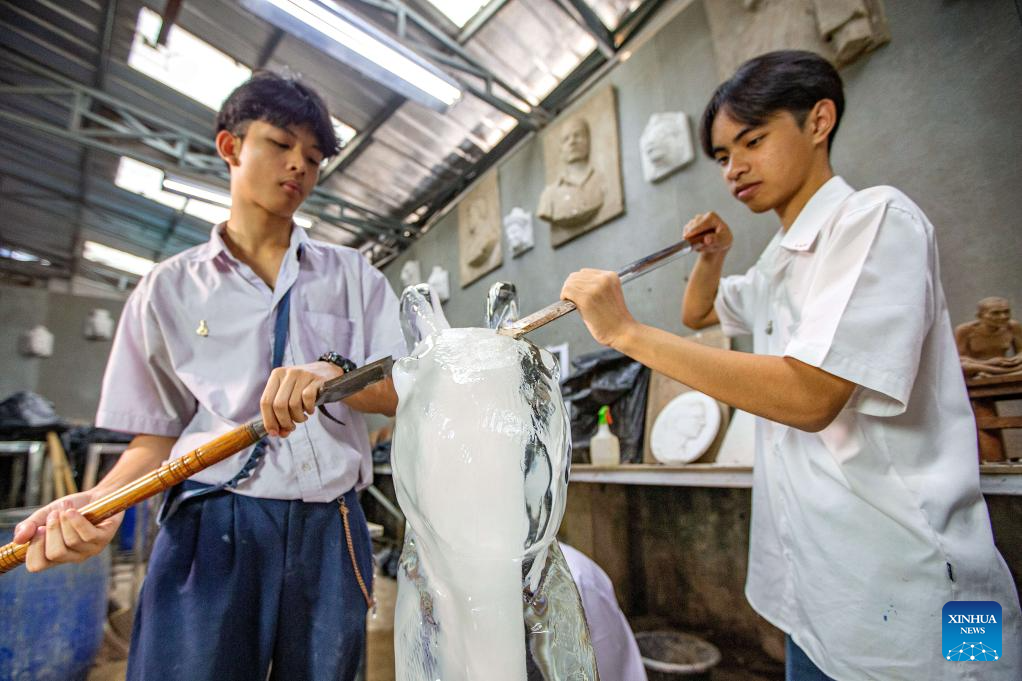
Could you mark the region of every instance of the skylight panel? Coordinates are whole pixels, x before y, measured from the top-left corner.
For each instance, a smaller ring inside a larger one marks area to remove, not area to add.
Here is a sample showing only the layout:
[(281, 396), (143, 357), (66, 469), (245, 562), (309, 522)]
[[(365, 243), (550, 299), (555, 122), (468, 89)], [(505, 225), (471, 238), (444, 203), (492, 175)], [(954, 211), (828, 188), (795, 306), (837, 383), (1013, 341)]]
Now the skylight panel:
[(476, 15), (481, 8), (488, 4), (492, 0), (429, 0), (430, 3), (438, 9), (454, 23), (458, 28), (462, 28), (472, 17)]
[(83, 257), (88, 260), (118, 270), (142, 276), (149, 272), (155, 265), (154, 261), (144, 258), (95, 242), (88, 240), (84, 242)]
[(189, 199), (184, 209), (184, 212), (214, 225), (227, 221), (230, 216), (230, 208), (226, 206), (212, 204), (207, 202)]
[(165, 46), (157, 45), (156, 41), (162, 22), (161, 15), (146, 7), (142, 7), (139, 12), (133, 42), (127, 61), (130, 66), (214, 110), (218, 110), (225, 99), (235, 88), (251, 76), (251, 70), (188, 32), (175, 25), (170, 29)]
[(345, 123), (331, 115), (331, 119), (334, 131), (342, 147), (346, 146), (355, 136), (358, 132), (353, 127)]

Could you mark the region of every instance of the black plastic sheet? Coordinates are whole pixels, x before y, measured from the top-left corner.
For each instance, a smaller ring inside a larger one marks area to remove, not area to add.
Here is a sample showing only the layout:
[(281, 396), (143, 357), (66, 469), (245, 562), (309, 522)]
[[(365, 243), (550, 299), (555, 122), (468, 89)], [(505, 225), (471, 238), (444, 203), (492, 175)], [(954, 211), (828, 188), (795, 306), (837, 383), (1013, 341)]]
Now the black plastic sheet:
[(19, 391), (0, 401), (0, 440), (43, 440), (47, 433), (53, 431), (60, 433), (67, 429), (67, 424), (57, 415), (51, 402), (37, 393), (26, 391)]
[(605, 405), (609, 406), (613, 423), (609, 428), (619, 438), (621, 462), (634, 463), (642, 461), (645, 413), (650, 372), (646, 366), (612, 349), (606, 349), (577, 357), (572, 363), (572, 375), (561, 383), (562, 397), (569, 405), (574, 462), (589, 462), (589, 440), (597, 432), (599, 408)]

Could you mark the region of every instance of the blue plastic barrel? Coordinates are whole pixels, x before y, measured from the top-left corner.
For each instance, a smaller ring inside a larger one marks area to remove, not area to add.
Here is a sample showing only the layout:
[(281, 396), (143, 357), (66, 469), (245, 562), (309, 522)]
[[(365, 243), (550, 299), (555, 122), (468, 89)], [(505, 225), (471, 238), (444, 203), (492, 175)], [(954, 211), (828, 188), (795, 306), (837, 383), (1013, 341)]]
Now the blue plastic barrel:
[[(82, 563), (64, 565), (39, 573), (31, 574), (22, 566), (0, 577), (0, 681), (85, 681), (102, 641), (104, 622), (106, 618), (110, 567), (109, 551)], [(29, 515), (34, 509), (0, 510), (0, 546), (11, 541), (15, 525)]]

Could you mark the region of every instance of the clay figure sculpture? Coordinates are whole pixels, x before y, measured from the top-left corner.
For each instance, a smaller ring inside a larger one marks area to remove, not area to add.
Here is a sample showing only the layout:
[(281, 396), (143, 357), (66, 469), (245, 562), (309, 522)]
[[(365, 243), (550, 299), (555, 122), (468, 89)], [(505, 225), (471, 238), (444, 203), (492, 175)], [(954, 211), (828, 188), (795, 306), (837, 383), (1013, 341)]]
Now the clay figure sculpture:
[(964, 374), (970, 378), (980, 378), (988, 376), (1022, 374), (1022, 324), (1011, 318), (1010, 302), (1004, 297), (988, 297), (979, 301), (977, 308), (977, 319), (957, 326), (955, 330), (956, 341)]
[[(566, 411), (560, 397), (557, 366), (552, 356), (526, 340), (515, 340), (483, 328), (449, 328), (436, 301), (428, 301), (429, 290), (413, 286), (402, 297), (403, 326), (411, 355), (395, 363), (393, 375), (399, 403), (391, 457), (397, 497), (408, 522), (398, 576), (399, 586), (395, 619), (395, 656), (398, 681), (594, 681), (599, 677), (578, 593), (554, 538), (564, 513), (570, 457), (570, 432)], [(493, 299), (493, 319), (513, 313), (499, 308), (514, 299), (503, 289), (504, 294)]]

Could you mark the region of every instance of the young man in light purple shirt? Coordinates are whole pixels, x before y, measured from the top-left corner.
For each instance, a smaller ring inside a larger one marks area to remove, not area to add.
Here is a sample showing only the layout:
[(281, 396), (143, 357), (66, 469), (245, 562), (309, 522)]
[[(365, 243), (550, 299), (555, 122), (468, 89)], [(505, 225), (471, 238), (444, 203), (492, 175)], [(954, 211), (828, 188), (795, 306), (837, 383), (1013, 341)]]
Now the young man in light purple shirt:
[(316, 414), (314, 402), (319, 386), (350, 368), (405, 351), (396, 298), (382, 274), (354, 250), (310, 240), (291, 218), (316, 184), (321, 162), (339, 149), (326, 106), (316, 93), (296, 81), (262, 72), (232, 92), (217, 117), (216, 148), (230, 169), (232, 206), (229, 221), (212, 229), (210, 241), (162, 262), (140, 282), (125, 306), (105, 376), (96, 425), (137, 434), (112, 471), (92, 490), (63, 498), (35, 513), (16, 530), (16, 541), (32, 540), (26, 562), (30, 572), (89, 558), (106, 547), (120, 524), (121, 515), (93, 527), (76, 509), (259, 414), (271, 436), (258, 445), (199, 473), (169, 494), (136, 616), (127, 678), (189, 681), (269, 678), (346, 680), (354, 678), (363, 644), (365, 614), (371, 601), (371, 546), (355, 490), (372, 480), (364, 413), (394, 414), (398, 398), (388, 379)]

